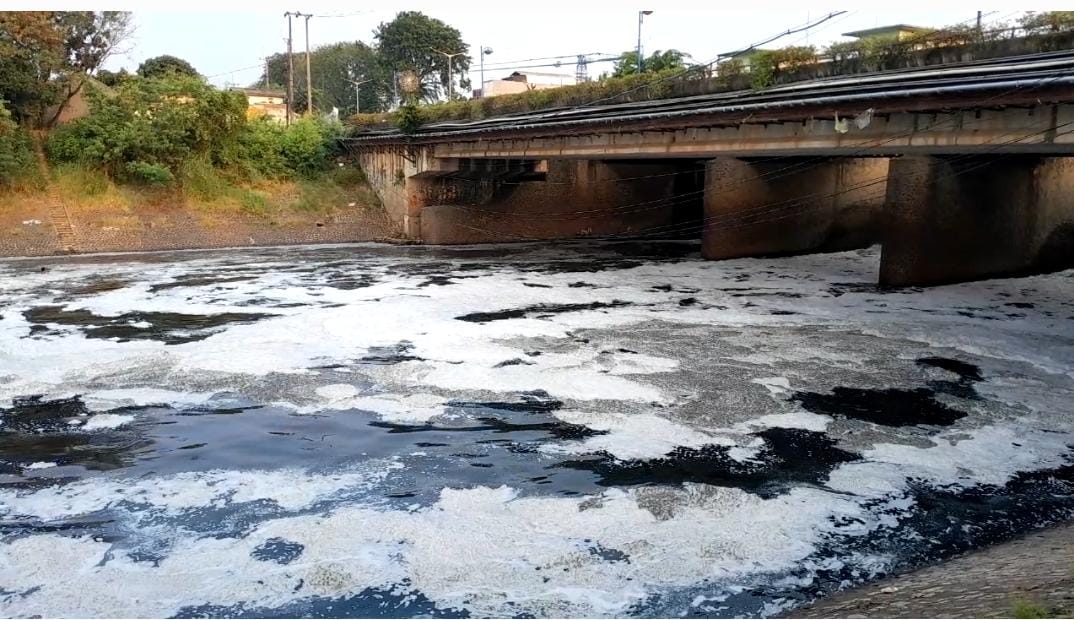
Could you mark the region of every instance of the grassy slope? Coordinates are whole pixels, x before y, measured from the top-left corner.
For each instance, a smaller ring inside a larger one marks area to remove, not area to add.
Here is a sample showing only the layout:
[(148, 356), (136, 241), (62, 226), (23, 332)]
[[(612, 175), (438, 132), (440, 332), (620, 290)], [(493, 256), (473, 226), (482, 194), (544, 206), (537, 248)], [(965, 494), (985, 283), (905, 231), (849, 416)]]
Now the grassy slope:
[(381, 209), (379, 202), (359, 170), (352, 167), (339, 168), (312, 180), (273, 180), (239, 181), (230, 179), (211, 169), (195, 169), (188, 171), (181, 188), (160, 188), (118, 185), (101, 173), (64, 164), (52, 170), (52, 179), (69, 211), (74, 215), (123, 216), (141, 211), (186, 209), (195, 212), (207, 223), (227, 220), (239, 216), (264, 220), (269, 223), (298, 222), (321, 218), (340, 210), (362, 209), (374, 214)]

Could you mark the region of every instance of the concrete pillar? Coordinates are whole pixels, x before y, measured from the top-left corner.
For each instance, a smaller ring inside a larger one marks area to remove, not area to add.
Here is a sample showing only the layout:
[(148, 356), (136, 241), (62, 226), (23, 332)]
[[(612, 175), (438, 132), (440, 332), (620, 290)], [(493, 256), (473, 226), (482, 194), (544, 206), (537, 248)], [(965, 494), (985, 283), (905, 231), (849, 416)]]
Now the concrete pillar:
[(892, 161), (887, 194), (887, 213), (879, 281), (886, 285), (929, 285), (1030, 273), (1074, 266), (1074, 162), (1068, 159), (1021, 156), (937, 157), (901, 157)]
[(879, 225), (884, 197), (888, 160), (883, 158), (852, 158), (830, 159), (787, 158), (756, 162), (722, 156), (709, 162), (706, 171), (702, 249), (704, 258), (715, 259), (844, 250), (868, 246), (879, 241)]
[(435, 180), (438, 176), (450, 174), (459, 169), (459, 160), (433, 157), (431, 149), (424, 148), (408, 150), (388, 147), (364, 149), (356, 154), (355, 159), (362, 169), (371, 187), (375, 192), (383, 205), (390, 221), (400, 229), (408, 239), (421, 240), (421, 215), (425, 206), (436, 201), (439, 187)]

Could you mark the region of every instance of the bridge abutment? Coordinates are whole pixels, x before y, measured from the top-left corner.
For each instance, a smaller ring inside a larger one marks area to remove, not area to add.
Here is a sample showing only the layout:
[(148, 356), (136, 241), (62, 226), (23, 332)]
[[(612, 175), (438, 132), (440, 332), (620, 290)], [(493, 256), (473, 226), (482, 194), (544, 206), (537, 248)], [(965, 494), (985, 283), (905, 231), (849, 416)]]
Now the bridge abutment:
[(782, 255), (823, 251), (836, 251), (868, 246), (878, 242), (888, 166), (887, 158), (780, 158), (774, 161), (752, 161), (728, 157), (721, 157), (710, 161), (706, 169), (704, 216), (702, 223), (702, 255), (713, 260), (755, 256)]
[(931, 285), (1053, 270), (1074, 266), (1074, 158), (992, 155), (988, 156), (910, 156), (893, 159), (887, 191), (886, 218), (879, 283), (887, 285)]

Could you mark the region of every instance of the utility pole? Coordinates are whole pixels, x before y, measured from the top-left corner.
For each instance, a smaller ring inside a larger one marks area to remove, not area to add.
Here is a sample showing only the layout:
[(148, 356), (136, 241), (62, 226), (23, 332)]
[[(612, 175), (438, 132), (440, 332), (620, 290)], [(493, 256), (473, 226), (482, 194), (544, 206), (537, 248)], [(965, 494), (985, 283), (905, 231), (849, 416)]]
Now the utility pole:
[(481, 78), (480, 90), (482, 99), (485, 95), (484, 86), (485, 81), (484, 78), (484, 65), (483, 63), (485, 55), (493, 53), (493, 49), (482, 45), (480, 48), (480, 80)]
[(433, 51), (445, 56), (448, 62), (448, 101), (452, 100), (453, 96), (453, 74), (452, 59), (456, 56), (460, 56), (465, 55), (465, 52), (451, 53), (444, 52), (434, 48), (429, 48)]
[(976, 18), (976, 30), (977, 38), (980, 39), (982, 38), (982, 11), (978, 10)]
[(372, 79), (368, 79), (357, 81), (348, 79), (347, 81), (351, 83), (355, 86), (356, 101), (356, 115), (360, 113), (360, 86), (365, 83), (372, 81)]
[(288, 73), (286, 119), (286, 125), (290, 127), (292, 119), (292, 111), (294, 92), (294, 84), (293, 75), (294, 71), (293, 62), (292, 18), (294, 14), (289, 11), (284, 14), (288, 21), (287, 53), (288, 65)]
[(639, 74), (643, 72), (643, 67), (644, 61), (642, 49), (642, 27), (644, 16), (653, 14), (653, 10), (642, 10), (638, 12), (638, 27), (637, 48), (636, 52), (637, 56), (637, 71)]
[(263, 87), (266, 91), (270, 88), (269, 70), (269, 61), (270, 57), (265, 57), (265, 75), (264, 80)]
[(392, 110), (397, 109), (399, 104), (398, 83), (399, 79), (397, 71), (393, 70), (392, 75)]
[(312, 116), (313, 110), (312, 87), (311, 72), (311, 62), (309, 40), (309, 21), (312, 16), (311, 14), (296, 14), (305, 17), (306, 70), (307, 104), (307, 114)]

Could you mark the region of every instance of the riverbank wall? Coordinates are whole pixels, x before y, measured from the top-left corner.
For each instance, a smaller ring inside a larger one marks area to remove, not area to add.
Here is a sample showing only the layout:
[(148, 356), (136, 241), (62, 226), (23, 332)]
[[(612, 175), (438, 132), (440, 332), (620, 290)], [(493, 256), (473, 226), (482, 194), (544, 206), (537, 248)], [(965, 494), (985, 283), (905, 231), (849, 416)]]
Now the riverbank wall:
[(315, 212), (283, 210), (270, 214), (251, 214), (236, 210), (220, 211), (188, 205), (170, 207), (155, 205), (133, 208), (69, 209), (60, 204), (50, 204), (48, 194), (8, 197), (0, 211), (0, 257), (14, 257), (113, 252), (276, 245), (287, 245), (392, 240), (399, 234), (379, 205), (356, 205)]

